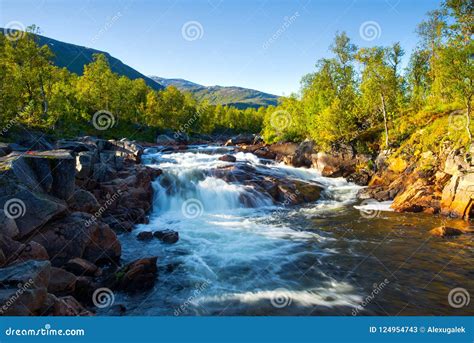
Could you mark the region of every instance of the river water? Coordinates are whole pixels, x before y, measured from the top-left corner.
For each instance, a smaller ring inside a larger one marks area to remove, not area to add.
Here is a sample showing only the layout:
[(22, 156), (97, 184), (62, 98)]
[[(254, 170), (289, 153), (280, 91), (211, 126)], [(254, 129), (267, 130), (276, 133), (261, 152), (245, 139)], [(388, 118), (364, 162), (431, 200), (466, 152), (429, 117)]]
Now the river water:
[[(472, 235), (465, 235), (452, 239), (434, 238), (427, 234), (429, 230), (439, 225), (467, 225), (462, 222), (420, 214), (401, 214), (388, 211), (388, 204), (358, 208), (357, 193), (360, 187), (339, 178), (325, 178), (313, 170), (291, 167), (259, 159), (251, 154), (233, 153), (239, 163), (246, 163), (277, 176), (316, 182), (324, 187), (321, 199), (316, 202), (298, 206), (275, 205), (269, 198), (238, 182), (229, 182), (210, 176), (208, 171), (230, 164), (217, 159), (228, 151), (223, 147), (196, 146), (184, 152), (168, 153), (151, 147), (143, 157), (144, 163), (163, 170), (163, 174), (154, 182), (155, 197), (149, 225), (140, 225), (131, 233), (120, 234), (124, 263), (141, 257), (158, 256), (159, 274), (155, 287), (148, 291), (135, 294), (116, 294), (116, 302), (126, 305), (128, 315), (451, 315), (473, 314), (473, 303), (459, 308), (450, 305), (449, 292), (455, 288), (463, 288), (473, 295), (474, 259)], [(171, 245), (162, 243), (158, 240), (140, 241), (135, 238), (140, 231), (171, 229), (179, 232), (180, 242)], [(251, 206), (242, 200), (242, 193), (253, 199)]]

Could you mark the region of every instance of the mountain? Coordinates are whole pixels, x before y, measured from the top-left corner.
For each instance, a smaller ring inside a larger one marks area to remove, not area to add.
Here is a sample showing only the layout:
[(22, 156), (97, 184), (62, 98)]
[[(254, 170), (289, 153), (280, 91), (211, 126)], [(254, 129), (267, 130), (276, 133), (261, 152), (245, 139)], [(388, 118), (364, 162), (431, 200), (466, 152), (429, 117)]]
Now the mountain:
[(250, 108), (257, 108), (263, 106), (277, 105), (278, 100), (278, 96), (262, 92), (256, 90), (239, 87), (208, 86), (204, 86), (184, 79), (168, 79), (155, 76), (150, 76), (151, 79), (165, 86), (174, 86), (180, 90), (192, 93), (198, 101), (207, 100), (212, 104), (219, 104), (233, 106), (241, 109)]
[[(93, 59), (93, 54), (99, 53), (105, 55), (109, 62), (112, 71), (120, 75), (124, 75), (131, 79), (143, 78), (148, 86), (156, 90), (163, 89), (163, 86), (129, 66), (125, 64), (118, 59), (105, 52), (56, 40), (40, 35), (36, 35), (40, 46), (44, 45), (48, 45), (54, 54), (54, 64), (60, 67), (65, 67), (70, 71), (79, 75), (83, 74), (84, 65), (89, 64)], [(2, 28), (0, 28), (0, 34), (6, 31)]]

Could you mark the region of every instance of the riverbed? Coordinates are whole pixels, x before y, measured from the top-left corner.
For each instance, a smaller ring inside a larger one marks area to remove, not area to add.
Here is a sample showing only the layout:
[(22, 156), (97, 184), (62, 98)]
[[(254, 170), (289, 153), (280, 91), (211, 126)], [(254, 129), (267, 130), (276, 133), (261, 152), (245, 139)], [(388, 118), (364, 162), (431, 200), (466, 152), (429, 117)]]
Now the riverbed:
[[(158, 148), (149, 148), (142, 161), (151, 167), (163, 169), (163, 173), (154, 183), (154, 205), (149, 224), (138, 225), (134, 232), (120, 234), (124, 263), (141, 257), (158, 256), (159, 276), (154, 288), (146, 292), (129, 295), (116, 294), (116, 303), (124, 304), (129, 315), (350, 315), (473, 315), (472, 304), (458, 308), (451, 306), (448, 297), (452, 289), (462, 287), (473, 295), (474, 261), (472, 235), (464, 235), (450, 240), (429, 236), (428, 230), (440, 225), (467, 225), (462, 222), (425, 214), (403, 214), (391, 212), (388, 204), (361, 207), (356, 197), (360, 187), (341, 178), (325, 178), (312, 169), (294, 168), (245, 153), (235, 153), (232, 148), (208, 146), (194, 146), (183, 152), (168, 152)], [(318, 201), (296, 206), (285, 204), (275, 205), (269, 197), (259, 194), (245, 185), (209, 176), (209, 171), (231, 163), (218, 160), (222, 155), (232, 153), (239, 163), (251, 164), (255, 168), (264, 168), (275, 176), (319, 183), (325, 189)], [(180, 240), (175, 244), (165, 244), (158, 240), (140, 241), (135, 238), (139, 231), (153, 231), (169, 229), (179, 232)], [(242, 193), (252, 198), (252, 206), (242, 200)]]

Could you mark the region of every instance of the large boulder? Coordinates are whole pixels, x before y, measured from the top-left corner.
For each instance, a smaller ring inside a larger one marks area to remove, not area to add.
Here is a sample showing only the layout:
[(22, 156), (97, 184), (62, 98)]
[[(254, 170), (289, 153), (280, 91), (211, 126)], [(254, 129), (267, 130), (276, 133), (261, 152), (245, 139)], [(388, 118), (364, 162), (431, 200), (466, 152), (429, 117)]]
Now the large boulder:
[(75, 258), (70, 260), (63, 266), (65, 270), (66, 270), (78, 276), (99, 276), (101, 273), (101, 269), (94, 264), (84, 259), (80, 258)]
[(459, 173), (453, 176), (443, 190), (441, 202), (441, 212), (446, 215), (468, 219), (474, 218), (474, 171), (471, 172)]
[(4, 268), (0, 268), (0, 315), (10, 315), (14, 316), (19, 315), (37, 315), (42, 314), (40, 310), (44, 304), (47, 298), (47, 290), (50, 279), (50, 262), (46, 261), (29, 261), (23, 263), (17, 264)]
[(0, 209), (0, 235), (4, 235), (8, 237), (14, 238), (15, 237), (19, 234), (19, 231), (15, 221), (10, 214), (8, 217), (3, 210), (4, 209)]
[(58, 297), (52, 294), (48, 294), (46, 299), (41, 309), (41, 314), (45, 316), (89, 316), (93, 315), (90, 311), (86, 310), (73, 296)]
[(232, 155), (227, 154), (225, 155), (224, 155), (218, 158), (220, 161), (229, 162), (236, 162), (236, 157)]
[(433, 236), (445, 238), (448, 237), (453, 237), (461, 235), (467, 233), (472, 233), (473, 231), (474, 230), (470, 230), (457, 228), (445, 226), (441, 226), (433, 229), (428, 232)]
[(50, 276), (50, 281), (48, 285), (48, 292), (56, 295), (60, 295), (71, 294), (74, 292), (76, 284), (76, 279), (77, 279), (75, 275), (61, 268), (51, 267)]
[(45, 248), (40, 244), (36, 242), (32, 241), (26, 243), (22, 243), (14, 240), (6, 236), (0, 235), (0, 248), (6, 257), (4, 264), (8, 265), (12, 264), (26, 261), (31, 260), (49, 260), (49, 256)]
[(172, 244), (176, 243), (179, 239), (179, 233), (175, 231), (167, 229), (168, 230), (160, 230), (153, 233), (153, 236), (157, 238), (161, 241), (168, 244)]
[(157, 263), (157, 257), (152, 257), (148, 258), (144, 258), (136, 260), (121, 268), (113, 275), (112, 275), (107, 282), (111, 288), (131, 292), (148, 289), (154, 286), (156, 280), (158, 271), (156, 263)]
[(411, 184), (396, 196), (391, 206), (396, 212), (426, 212), (432, 214), (439, 212), (439, 202), (440, 194), (437, 193), (433, 185), (427, 183), (427, 181), (423, 179), (419, 179)]
[(0, 190), (0, 208), (3, 208), (5, 213), (10, 219), (14, 219), (18, 232), (18, 237), (23, 237), (31, 233), (46, 223), (54, 217), (66, 211), (67, 207), (63, 201), (43, 193), (33, 192), (23, 185), (10, 183)]
[(31, 239), (43, 245), (50, 255), (52, 264), (59, 267), (63, 265), (73, 258), (80, 257), (95, 263), (99, 261), (110, 260), (115, 261), (121, 256), (121, 246), (115, 233), (105, 224), (92, 215), (80, 212), (74, 212), (66, 217), (47, 223), (39, 234), (34, 235)]
[(76, 189), (72, 197), (68, 200), (69, 208), (72, 211), (81, 212), (92, 213), (92, 214), (96, 212), (100, 209), (100, 205), (94, 195), (88, 191), (81, 189)]

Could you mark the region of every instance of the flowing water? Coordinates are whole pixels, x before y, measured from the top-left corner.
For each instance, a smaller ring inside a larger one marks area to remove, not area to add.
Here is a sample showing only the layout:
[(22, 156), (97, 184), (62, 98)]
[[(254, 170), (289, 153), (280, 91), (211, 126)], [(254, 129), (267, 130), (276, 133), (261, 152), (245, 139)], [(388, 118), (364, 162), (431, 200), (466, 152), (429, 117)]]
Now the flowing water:
[[(325, 178), (313, 170), (290, 167), (259, 159), (252, 154), (236, 153), (237, 163), (247, 163), (274, 176), (316, 182), (324, 187), (321, 200), (300, 206), (276, 206), (269, 198), (238, 182), (229, 182), (210, 176), (212, 169), (230, 164), (217, 159), (227, 152), (226, 148), (197, 146), (185, 152), (169, 153), (150, 148), (144, 158), (146, 164), (163, 170), (163, 174), (154, 182), (155, 197), (149, 225), (140, 225), (131, 233), (120, 234), (124, 262), (147, 256), (158, 256), (159, 277), (153, 290), (130, 295), (118, 294), (115, 302), (125, 304), (128, 315), (432, 315), (458, 315), (473, 314), (472, 303), (457, 309), (449, 305), (448, 295), (452, 288), (461, 287), (474, 295), (473, 268), (474, 258), (472, 236), (466, 235), (453, 239), (434, 238), (428, 235), (429, 229), (447, 222), (445, 218), (416, 214), (399, 214), (388, 211), (389, 204), (379, 204), (371, 210), (370, 204), (358, 209), (356, 195), (359, 187), (340, 178)], [(171, 229), (179, 232), (180, 241), (170, 246), (157, 240), (140, 241), (135, 238), (139, 231), (153, 231)], [(242, 194), (252, 199), (251, 203), (242, 201)], [(460, 221), (448, 225), (461, 225)]]

